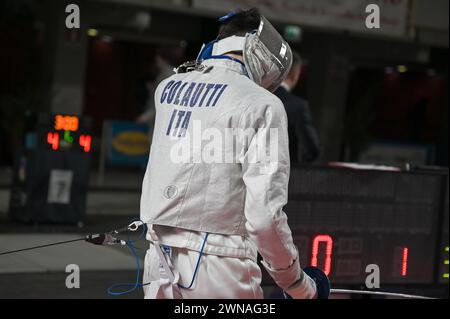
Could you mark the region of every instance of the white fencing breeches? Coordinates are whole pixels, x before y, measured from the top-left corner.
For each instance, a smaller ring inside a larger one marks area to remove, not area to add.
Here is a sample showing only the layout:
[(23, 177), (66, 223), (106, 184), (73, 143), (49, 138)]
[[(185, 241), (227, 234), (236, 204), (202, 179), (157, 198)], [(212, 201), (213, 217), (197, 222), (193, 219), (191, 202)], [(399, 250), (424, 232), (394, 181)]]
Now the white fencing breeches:
[(180, 288), (179, 284), (187, 288), (191, 283), (200, 252), (183, 248), (171, 247), (171, 257), (165, 255), (172, 272), (168, 277), (165, 268), (161, 264), (157, 245), (150, 243), (150, 249), (146, 252), (143, 284), (151, 283), (143, 287), (146, 299), (257, 299), (263, 299), (263, 292), (261, 286), (261, 270), (255, 261), (245, 258), (235, 258), (206, 254), (202, 255), (195, 281), (190, 289)]

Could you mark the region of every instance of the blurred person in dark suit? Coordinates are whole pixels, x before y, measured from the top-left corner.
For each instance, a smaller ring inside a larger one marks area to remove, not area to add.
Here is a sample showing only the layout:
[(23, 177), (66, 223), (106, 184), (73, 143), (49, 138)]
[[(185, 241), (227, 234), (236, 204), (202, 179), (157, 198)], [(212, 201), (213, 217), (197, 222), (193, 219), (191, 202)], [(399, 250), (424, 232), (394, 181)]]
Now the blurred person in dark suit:
[(176, 65), (176, 53), (174, 49), (169, 47), (163, 47), (158, 49), (155, 58), (155, 64), (156, 78), (146, 82), (148, 91), (148, 98), (147, 102), (146, 111), (138, 117), (137, 122), (140, 123), (145, 123), (153, 126), (154, 121), (155, 117), (154, 96), (155, 90), (159, 83), (163, 80), (169, 77), (174, 74), (174, 65)]
[(136, 120), (137, 123), (146, 124), (149, 126), (149, 139), (150, 145), (152, 141), (153, 130), (156, 114), (155, 103), (154, 99), (156, 87), (158, 86), (160, 82), (174, 74), (174, 67), (177, 63), (178, 58), (177, 55), (178, 53), (176, 49), (171, 47), (162, 47), (157, 50), (155, 58), (155, 73), (152, 79), (146, 80), (145, 84), (148, 91), (147, 98), (145, 105), (145, 110)]
[(291, 162), (296, 163), (311, 163), (318, 159), (320, 151), (319, 135), (313, 123), (312, 115), (308, 101), (294, 95), (291, 92), (295, 87), (300, 79), (302, 64), (301, 56), (297, 53), (293, 51), (293, 64), (288, 76), (278, 89), (274, 93), (283, 103), (287, 114), (288, 120), (289, 149)]

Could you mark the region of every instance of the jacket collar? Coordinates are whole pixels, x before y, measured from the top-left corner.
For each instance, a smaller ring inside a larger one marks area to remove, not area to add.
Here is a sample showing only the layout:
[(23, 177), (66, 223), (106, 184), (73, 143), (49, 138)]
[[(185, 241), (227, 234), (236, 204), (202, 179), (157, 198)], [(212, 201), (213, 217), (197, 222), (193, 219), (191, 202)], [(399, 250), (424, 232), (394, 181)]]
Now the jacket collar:
[(241, 62), (234, 59), (229, 58), (225, 56), (217, 56), (219, 57), (214, 57), (203, 61), (202, 64), (203, 65), (207, 67), (209, 66), (216, 67), (220, 67), (228, 69), (243, 75), (247, 75), (246, 68), (245, 70), (245, 65)]

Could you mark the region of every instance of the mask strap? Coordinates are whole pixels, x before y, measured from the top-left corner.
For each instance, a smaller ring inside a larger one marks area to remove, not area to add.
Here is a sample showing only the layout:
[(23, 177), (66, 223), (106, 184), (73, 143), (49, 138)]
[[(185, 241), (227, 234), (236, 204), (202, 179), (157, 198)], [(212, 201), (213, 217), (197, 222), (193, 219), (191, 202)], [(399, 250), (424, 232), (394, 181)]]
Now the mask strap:
[(245, 37), (235, 36), (231, 36), (224, 39), (217, 41), (213, 46), (212, 55), (217, 56), (217, 55), (221, 55), (228, 52), (241, 51), (245, 50), (244, 49), (246, 39)]
[(214, 44), (217, 42), (214, 40), (205, 45), (204, 43), (201, 49), (197, 58), (197, 62), (201, 62), (204, 60), (209, 59), (213, 54), (213, 52)]
[(235, 12), (231, 12), (226, 15), (219, 18), (218, 20), (220, 23), (224, 23), (227, 22), (233, 18), (233, 17), (237, 15), (237, 13)]

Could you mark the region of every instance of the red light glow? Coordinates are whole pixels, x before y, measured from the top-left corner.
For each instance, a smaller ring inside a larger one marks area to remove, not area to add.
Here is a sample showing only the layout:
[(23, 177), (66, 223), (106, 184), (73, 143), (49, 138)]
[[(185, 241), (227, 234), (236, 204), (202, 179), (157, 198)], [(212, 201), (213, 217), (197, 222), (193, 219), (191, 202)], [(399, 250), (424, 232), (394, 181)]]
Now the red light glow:
[(70, 131), (74, 132), (78, 130), (79, 126), (79, 118), (75, 116), (70, 116), (56, 115), (55, 118), (55, 130), (59, 130)]
[(318, 262), (319, 246), (321, 242), (322, 242), (326, 243), (325, 260), (324, 268), (323, 271), (327, 274), (325, 275), (329, 275), (331, 271), (331, 267), (333, 248), (333, 240), (331, 236), (327, 235), (318, 235), (313, 239), (311, 265), (315, 267), (318, 267)]
[(79, 141), (80, 146), (83, 147), (84, 151), (84, 152), (89, 153), (91, 149), (92, 139), (90, 135), (81, 135)]
[(405, 277), (407, 276), (408, 268), (408, 261), (409, 249), (406, 247), (403, 248), (402, 261), (402, 276)]
[(59, 134), (57, 133), (49, 132), (47, 136), (47, 143), (51, 145), (53, 150), (56, 151), (59, 149)]

